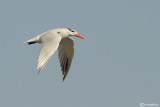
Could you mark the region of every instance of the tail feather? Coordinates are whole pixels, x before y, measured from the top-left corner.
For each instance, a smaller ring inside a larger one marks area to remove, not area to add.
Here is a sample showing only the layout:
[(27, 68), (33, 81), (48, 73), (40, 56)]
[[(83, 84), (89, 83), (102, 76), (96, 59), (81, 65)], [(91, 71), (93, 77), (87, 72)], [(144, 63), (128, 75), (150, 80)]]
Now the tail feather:
[(29, 45), (37, 43), (40, 43), (39, 37), (34, 37), (36, 38), (33, 38), (23, 43), (27, 43)]
[(29, 45), (37, 43), (38, 42), (32, 41), (31, 42), (27, 42), (28, 44)]

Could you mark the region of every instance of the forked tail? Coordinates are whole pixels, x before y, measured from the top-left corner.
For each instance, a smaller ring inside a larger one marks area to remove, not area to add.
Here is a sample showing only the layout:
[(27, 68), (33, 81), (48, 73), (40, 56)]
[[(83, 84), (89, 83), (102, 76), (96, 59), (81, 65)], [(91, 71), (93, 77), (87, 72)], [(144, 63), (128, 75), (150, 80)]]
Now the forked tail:
[(41, 43), (40, 39), (38, 38), (40, 37), (37, 37), (33, 38), (23, 43), (27, 43), (29, 45), (37, 43)]

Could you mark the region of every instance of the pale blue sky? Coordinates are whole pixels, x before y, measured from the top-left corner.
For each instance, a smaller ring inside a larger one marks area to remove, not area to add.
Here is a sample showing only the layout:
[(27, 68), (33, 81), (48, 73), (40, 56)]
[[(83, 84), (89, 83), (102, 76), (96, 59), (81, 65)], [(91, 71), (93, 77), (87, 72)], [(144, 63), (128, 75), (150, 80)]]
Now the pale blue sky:
[[(160, 103), (160, 95), (159, 93), (160, 87), (159, 83), (160, 79), (160, 14), (160, 0), (99, 0), (95, 1), (91, 0), (43, 0), (0, 0), (0, 26), (1, 30), (0, 49), (1, 49), (0, 62), (1, 67), (0, 74), (0, 107), (139, 107), (139, 103)], [(74, 38), (75, 42), (75, 53), (70, 71), (65, 81), (62, 83), (62, 78), (61, 69), (59, 64), (57, 52), (56, 52), (51, 60), (44, 70), (43, 70), (38, 77), (36, 68), (38, 56), (42, 45), (37, 45), (37, 44), (29, 46), (22, 43), (25, 41), (38, 35), (50, 29), (57, 28), (60, 27), (69, 27), (74, 29), (85, 37), (85, 40)]]

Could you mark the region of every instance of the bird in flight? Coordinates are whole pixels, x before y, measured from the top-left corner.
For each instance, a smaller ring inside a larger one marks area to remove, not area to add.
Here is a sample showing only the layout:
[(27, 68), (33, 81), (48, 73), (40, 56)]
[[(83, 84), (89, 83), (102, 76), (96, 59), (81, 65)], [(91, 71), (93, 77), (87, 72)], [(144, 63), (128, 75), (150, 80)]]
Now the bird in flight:
[(72, 60), (74, 53), (74, 41), (69, 37), (73, 36), (80, 37), (78, 38), (84, 39), (84, 37), (78, 33), (73, 29), (67, 28), (58, 28), (50, 30), (49, 30), (29, 40), (23, 43), (27, 43), (29, 45), (36, 43), (44, 44), (40, 52), (40, 54), (38, 60), (38, 64), (37, 69), (39, 69), (38, 75), (40, 73), (49, 61), (53, 55), (56, 50), (58, 49), (59, 62), (60, 62), (61, 69), (63, 76), (63, 81), (64, 81), (69, 71), (72, 61)]

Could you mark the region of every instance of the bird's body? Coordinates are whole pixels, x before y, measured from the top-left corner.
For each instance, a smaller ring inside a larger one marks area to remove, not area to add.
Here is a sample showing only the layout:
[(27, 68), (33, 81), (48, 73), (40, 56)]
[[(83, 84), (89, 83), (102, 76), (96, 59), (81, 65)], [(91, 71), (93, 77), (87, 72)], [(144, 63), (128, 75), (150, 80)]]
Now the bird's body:
[(29, 40), (23, 43), (28, 43), (30, 46), (30, 44), (39, 43), (43, 44), (43, 46), (42, 48), (39, 56), (37, 69), (39, 69), (39, 72), (37, 73), (40, 73), (49, 61), (56, 50), (58, 49), (58, 54), (60, 62), (61, 69), (63, 74), (64, 75), (63, 80), (64, 81), (69, 71), (72, 61), (72, 60), (74, 53), (74, 43), (73, 39), (70, 38), (70, 36), (75, 36), (84, 39), (84, 37), (79, 34), (74, 30), (69, 28), (56, 28), (58, 29), (53, 29), (43, 33), (34, 38)]

